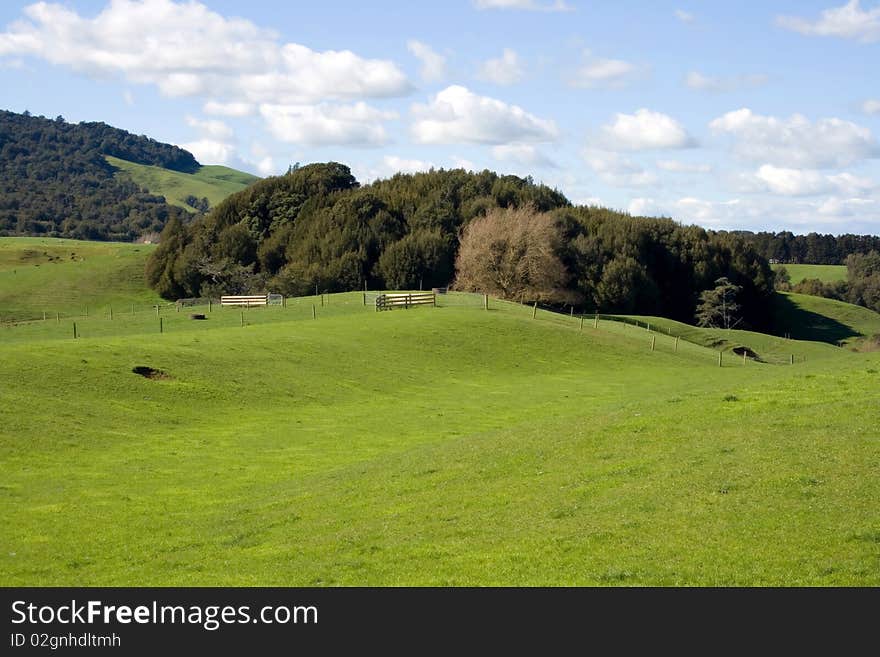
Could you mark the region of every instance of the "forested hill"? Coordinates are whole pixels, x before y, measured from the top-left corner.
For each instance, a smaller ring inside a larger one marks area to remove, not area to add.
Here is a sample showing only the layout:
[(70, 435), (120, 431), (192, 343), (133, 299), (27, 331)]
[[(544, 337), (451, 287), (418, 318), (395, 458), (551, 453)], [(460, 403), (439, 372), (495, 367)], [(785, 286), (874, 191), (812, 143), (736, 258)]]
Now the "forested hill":
[(61, 116), (54, 119), (0, 111), (0, 235), (41, 235), (104, 240), (133, 240), (143, 235), (162, 230), (169, 218), (186, 216), (185, 210), (167, 205), (163, 197), (144, 192), (135, 183), (115, 175), (117, 170), (106, 161), (105, 156), (112, 156), (140, 164), (157, 166), (184, 173), (196, 172), (200, 166), (192, 154), (182, 149), (100, 123), (67, 123)]
[[(736, 234), (710, 232), (696, 226), (683, 226), (671, 220), (635, 217), (599, 207), (575, 207), (560, 193), (528, 178), (458, 169), (402, 174), (361, 187), (344, 164), (313, 164), (259, 182), (227, 198), (205, 216), (188, 225), (171, 220), (147, 267), (147, 280), (166, 299), (272, 290), (296, 296), (320, 290), (393, 289), (445, 286), (455, 281), (463, 289), (478, 289), (512, 299), (578, 307), (590, 311), (650, 314), (692, 321), (703, 292), (713, 289), (722, 277), (739, 288), (736, 303), (742, 306), (741, 326), (761, 327), (767, 320), (774, 276), (766, 259)], [(479, 233), (487, 238), (469, 249), (476, 263), (490, 268), (480, 283), (468, 283), (459, 271), (462, 241)], [(483, 220), (496, 222), (469, 233), (468, 227)]]

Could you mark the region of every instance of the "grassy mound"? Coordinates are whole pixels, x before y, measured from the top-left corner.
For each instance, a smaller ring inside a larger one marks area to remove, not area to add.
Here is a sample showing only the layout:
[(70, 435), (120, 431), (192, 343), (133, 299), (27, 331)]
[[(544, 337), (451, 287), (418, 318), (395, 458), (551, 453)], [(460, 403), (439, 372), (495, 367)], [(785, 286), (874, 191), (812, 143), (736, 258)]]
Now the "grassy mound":
[(773, 323), (777, 334), (788, 334), (795, 340), (811, 340), (843, 345), (857, 348), (864, 340), (880, 333), (880, 314), (862, 307), (831, 299), (792, 293), (778, 293), (775, 300)]
[(602, 321), (598, 329), (570, 318), (494, 301), (490, 312), (448, 296), (439, 307), (376, 313), (353, 293), (252, 311), (212, 310), (201, 323), (174, 312), (163, 334), (95, 316), (83, 321), (86, 337), (0, 342), (0, 380), (16, 380), (15, 387), (0, 387), (0, 457), (5, 475), (0, 491), (0, 572), (6, 584), (70, 585), (639, 584), (878, 584), (880, 444), (874, 431), (880, 355), (834, 350), (837, 357), (784, 367), (759, 364), (718, 366), (712, 350), (686, 343), (675, 353), (672, 339), (640, 330)]

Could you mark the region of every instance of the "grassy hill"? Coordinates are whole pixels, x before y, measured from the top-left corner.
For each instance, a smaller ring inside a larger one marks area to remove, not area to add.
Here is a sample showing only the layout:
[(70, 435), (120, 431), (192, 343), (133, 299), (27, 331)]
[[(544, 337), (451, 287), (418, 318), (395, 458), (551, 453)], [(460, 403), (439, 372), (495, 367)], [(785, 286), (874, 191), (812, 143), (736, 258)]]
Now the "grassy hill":
[[(598, 330), (576, 319), (493, 301), (487, 313), (475, 296), (443, 296), (440, 307), (377, 313), (355, 293), (292, 300), (287, 307), (244, 311), (213, 308), (204, 322), (170, 311), (162, 335), (151, 312), (82, 318), (82, 339), (51, 335), (53, 321), (22, 324), (0, 331), (0, 380), (16, 380), (15, 387), (0, 387), (0, 461), (6, 474), (0, 490), (0, 575), (6, 584), (250, 585), (683, 584), (880, 584), (879, 443), (874, 432), (880, 356), (829, 348), (834, 356), (791, 366), (730, 362), (719, 368), (713, 350), (657, 334), (653, 353), (648, 332), (603, 320)], [(150, 380), (132, 372), (140, 365), (165, 373)]]
[(774, 307), (774, 324), (776, 332), (780, 334), (788, 333), (794, 340), (811, 340), (856, 347), (866, 339), (880, 334), (880, 314), (859, 306), (831, 299), (792, 293), (780, 293), (776, 295)]
[(213, 207), (228, 196), (243, 189), (260, 179), (253, 175), (223, 166), (209, 165), (202, 166), (194, 173), (185, 173), (155, 166), (138, 164), (107, 155), (106, 160), (120, 171), (120, 175), (126, 176), (141, 187), (147, 189), (154, 194), (164, 196), (169, 204), (194, 212), (193, 208), (186, 204), (185, 199), (190, 195), (200, 198), (206, 197)]
[(151, 245), (84, 241), (48, 238), (17, 237), (13, 238), (0, 238), (0, 321), (35, 319), (42, 318), (44, 311), (54, 319), (56, 313), (60, 313), (62, 317), (83, 315), (89, 307), (93, 313), (115, 305), (117, 312), (134, 304), (141, 309), (155, 303), (165, 303), (144, 284), (144, 268), (148, 255), (155, 247)]
[(683, 340), (715, 350), (729, 352), (730, 357), (741, 356), (744, 348), (749, 358), (754, 357), (764, 362), (778, 364), (790, 363), (792, 357), (798, 362), (809, 360), (836, 357), (840, 351), (838, 347), (819, 341), (787, 339), (762, 333), (734, 329), (730, 330), (697, 327), (664, 318), (648, 316), (618, 316), (642, 327), (649, 328), (656, 333), (678, 336)]
[(832, 283), (838, 281), (845, 281), (847, 278), (847, 267), (843, 265), (815, 265), (787, 264), (785, 265), (773, 265), (774, 270), (784, 267), (789, 273), (792, 284), (795, 284), (805, 279), (818, 279), (824, 283)]

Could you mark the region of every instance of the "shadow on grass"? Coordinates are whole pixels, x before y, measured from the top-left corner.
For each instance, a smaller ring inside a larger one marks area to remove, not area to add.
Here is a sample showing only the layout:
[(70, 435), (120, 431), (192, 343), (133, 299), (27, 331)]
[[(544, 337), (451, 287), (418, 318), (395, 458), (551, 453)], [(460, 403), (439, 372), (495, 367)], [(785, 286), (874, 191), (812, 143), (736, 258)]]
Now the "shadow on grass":
[(784, 295), (774, 294), (772, 310), (773, 332), (778, 335), (789, 334), (792, 339), (824, 342), (838, 345), (841, 341), (863, 336), (851, 327), (829, 317), (801, 308)]

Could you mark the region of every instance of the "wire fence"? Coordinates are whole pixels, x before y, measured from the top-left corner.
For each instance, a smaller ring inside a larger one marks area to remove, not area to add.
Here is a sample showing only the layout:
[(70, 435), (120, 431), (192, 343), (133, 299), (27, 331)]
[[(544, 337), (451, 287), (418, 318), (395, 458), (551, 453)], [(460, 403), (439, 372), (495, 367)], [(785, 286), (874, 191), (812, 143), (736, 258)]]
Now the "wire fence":
[[(0, 341), (7, 342), (35, 339), (82, 338), (144, 333), (162, 333), (194, 328), (193, 320), (211, 320), (211, 326), (249, 326), (301, 319), (305, 320), (349, 314), (358, 310), (375, 312), (377, 299), (387, 291), (365, 291), (361, 292), (327, 293), (295, 297), (277, 297), (275, 305), (247, 307), (222, 306), (219, 299), (211, 297), (181, 299), (176, 301), (148, 304), (127, 303), (94, 307), (83, 306), (82, 312), (45, 311), (41, 317), (3, 322)], [(619, 315), (577, 313), (572, 306), (565, 310), (544, 304), (507, 301), (485, 295), (434, 289), (437, 308), (467, 308), (510, 312), (525, 318), (537, 319), (580, 331), (589, 330), (622, 335), (644, 342), (645, 347), (653, 351), (717, 358), (719, 366), (757, 362), (776, 364), (804, 362), (805, 354), (785, 353), (778, 343), (760, 353), (730, 337), (709, 345), (695, 341), (692, 335), (659, 321), (656, 325), (647, 319)], [(767, 337), (778, 342), (784, 339)]]

